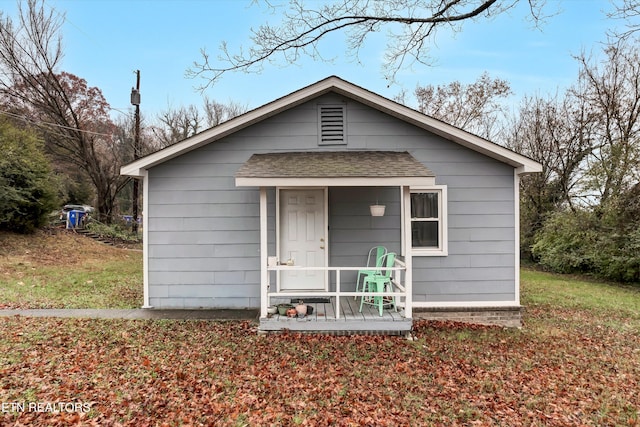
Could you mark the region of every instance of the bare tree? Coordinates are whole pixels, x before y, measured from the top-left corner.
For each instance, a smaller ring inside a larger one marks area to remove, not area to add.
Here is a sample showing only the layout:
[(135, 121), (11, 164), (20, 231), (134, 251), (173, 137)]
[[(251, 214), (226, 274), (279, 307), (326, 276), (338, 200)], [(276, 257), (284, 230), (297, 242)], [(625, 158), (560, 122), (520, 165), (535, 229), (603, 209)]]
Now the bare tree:
[(418, 109), (424, 113), (487, 139), (495, 140), (500, 132), (500, 124), (504, 122), (507, 112), (506, 105), (500, 102), (512, 94), (509, 83), (501, 79), (492, 79), (487, 73), (483, 73), (475, 83), (464, 85), (456, 81), (446, 85), (436, 86), (430, 85), (416, 88), (415, 96), (418, 101)]
[(160, 147), (163, 148), (187, 138), (197, 133), (205, 127), (205, 121), (197, 107), (192, 105), (187, 107), (181, 107), (176, 109), (170, 108), (158, 114), (157, 118), (159, 125), (153, 126), (152, 131)]
[(116, 193), (126, 184), (126, 178), (119, 176), (120, 152), (113, 139), (113, 125), (108, 117), (109, 107), (100, 90), (88, 86), (85, 80), (71, 74), (58, 71), (63, 56), (62, 47), (61, 28), (65, 16), (53, 9), (45, 10), (44, 2), (37, 0), (27, 0), (26, 7), (20, 2), (17, 22), (0, 14), (0, 92), (4, 98), (10, 100), (14, 113), (38, 128), (44, 137), (47, 149), (60, 163), (77, 168), (85, 173), (95, 187), (98, 213), (110, 221)]
[(640, 0), (620, 0), (617, 2), (613, 2), (615, 7), (614, 11), (608, 14), (609, 18), (625, 20), (626, 24), (626, 30), (616, 30), (611, 32), (615, 38), (627, 39), (638, 33), (640, 30)]
[(564, 208), (573, 209), (576, 189), (584, 172), (585, 161), (592, 152), (592, 145), (588, 107), (584, 102), (576, 104), (574, 99), (566, 95), (560, 98), (556, 94), (554, 98), (528, 97), (521, 102), (517, 116), (513, 121), (506, 141), (509, 148), (528, 156), (542, 164), (542, 173), (525, 176), (521, 181), (521, 244), (523, 255), (530, 256), (530, 248), (533, 244), (534, 237), (544, 224), (550, 214)]
[[(316, 59), (324, 60), (319, 43), (333, 33), (345, 33), (347, 54), (358, 60), (359, 52), (369, 35), (387, 30), (387, 43), (383, 69), (384, 74), (390, 83), (394, 82), (397, 71), (414, 63), (430, 64), (430, 44), (435, 40), (438, 29), (445, 28), (454, 31), (460, 31), (465, 21), (483, 18), (489, 19), (514, 7), (520, 0), (393, 0), (381, 1), (359, 0), (339, 0), (331, 2), (312, 2), (310, 8), (305, 5), (304, 0), (292, 0), (284, 11), (282, 23), (277, 27), (266, 24), (251, 30), (252, 45), (248, 50), (233, 54), (224, 41), (220, 46), (221, 53), (214, 60), (205, 49), (201, 49), (202, 60), (194, 63), (187, 73), (190, 77), (203, 79), (201, 91), (213, 84), (229, 71), (260, 72), (266, 62), (294, 63), (303, 55)], [(526, 0), (530, 6), (531, 17), (536, 24), (540, 19), (544, 0)], [(279, 11), (278, 6), (270, 6), (274, 11)]]
[(176, 143), (193, 135), (207, 128), (217, 126), (222, 123), (247, 111), (247, 107), (236, 102), (231, 102), (228, 104), (219, 103), (204, 96), (203, 113), (194, 104), (187, 107), (173, 108), (169, 108), (158, 115), (157, 119), (159, 124), (151, 128), (156, 140), (158, 148), (163, 148)]
[(589, 112), (589, 107), (584, 100), (566, 95), (559, 100), (557, 96), (553, 98), (527, 97), (521, 103), (517, 119), (514, 120), (507, 142), (509, 147), (540, 162), (543, 166), (543, 172), (527, 178), (525, 182), (532, 186), (525, 193), (538, 212), (544, 213), (566, 206), (572, 208), (576, 198), (582, 196), (578, 186), (585, 170), (586, 159), (592, 154), (594, 142), (591, 138), (593, 125)]
[(640, 181), (640, 55), (638, 51), (638, 42), (634, 43), (621, 39), (605, 47), (606, 59), (599, 65), (583, 54), (578, 57), (581, 67), (578, 89), (573, 89), (573, 94), (589, 106), (589, 118), (593, 125), (591, 138), (595, 143), (589, 161), (589, 167), (585, 175), (585, 191), (594, 191), (597, 201), (602, 204), (628, 190)]
[(518, 116), (514, 121), (508, 141), (510, 147), (542, 163), (544, 169), (541, 174), (524, 177), (522, 181), (522, 241), (526, 250), (550, 214), (565, 210), (575, 211), (607, 212), (616, 219), (618, 229), (625, 229), (636, 220), (630, 219), (637, 210), (640, 181), (640, 59), (636, 45), (619, 40), (605, 47), (605, 58), (599, 63), (583, 54), (578, 57), (581, 67), (577, 82), (560, 98), (525, 98), (521, 105)]
[(204, 99), (203, 106), (207, 119), (207, 125), (210, 127), (214, 127), (230, 119), (245, 113), (248, 109), (247, 106), (234, 101), (231, 101), (227, 104), (220, 103), (210, 99), (205, 96)]

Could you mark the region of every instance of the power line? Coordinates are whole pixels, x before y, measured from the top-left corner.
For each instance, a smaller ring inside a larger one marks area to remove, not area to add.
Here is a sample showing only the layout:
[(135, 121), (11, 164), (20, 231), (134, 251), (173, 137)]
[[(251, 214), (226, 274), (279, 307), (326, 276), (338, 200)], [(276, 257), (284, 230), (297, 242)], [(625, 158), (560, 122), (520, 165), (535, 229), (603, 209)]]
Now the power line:
[(36, 121), (24, 116), (13, 113), (0, 109), (0, 113), (13, 118), (19, 119), (27, 123), (31, 124), (35, 126), (50, 126), (90, 134), (99, 136), (103, 136), (110, 137), (114, 134), (109, 134), (80, 129), (76, 128), (43, 121)]

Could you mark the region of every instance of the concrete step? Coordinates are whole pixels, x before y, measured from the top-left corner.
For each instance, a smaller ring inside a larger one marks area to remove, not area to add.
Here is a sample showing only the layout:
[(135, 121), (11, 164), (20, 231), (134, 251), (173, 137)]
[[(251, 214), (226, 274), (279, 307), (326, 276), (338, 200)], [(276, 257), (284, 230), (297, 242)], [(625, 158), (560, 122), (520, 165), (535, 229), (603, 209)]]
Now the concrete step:
[(75, 229), (75, 232), (84, 236), (105, 244), (112, 246), (114, 246), (114, 242), (109, 239), (92, 232), (90, 230), (82, 229)]

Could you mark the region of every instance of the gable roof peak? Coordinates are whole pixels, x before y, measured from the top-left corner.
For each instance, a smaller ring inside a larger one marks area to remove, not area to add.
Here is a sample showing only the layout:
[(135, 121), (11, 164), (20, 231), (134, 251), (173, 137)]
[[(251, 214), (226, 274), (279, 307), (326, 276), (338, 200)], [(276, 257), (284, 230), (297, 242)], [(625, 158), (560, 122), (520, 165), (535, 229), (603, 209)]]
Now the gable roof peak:
[(315, 98), (332, 91), (419, 127), (473, 150), (508, 164), (518, 169), (518, 173), (540, 172), (542, 168), (539, 163), (504, 147), (460, 129), (349, 82), (335, 75), (331, 75), (325, 78), (245, 113), (219, 125), (204, 131), (168, 147), (139, 159), (122, 167), (121, 174), (131, 176), (144, 176), (145, 170), (220, 139), (240, 130)]

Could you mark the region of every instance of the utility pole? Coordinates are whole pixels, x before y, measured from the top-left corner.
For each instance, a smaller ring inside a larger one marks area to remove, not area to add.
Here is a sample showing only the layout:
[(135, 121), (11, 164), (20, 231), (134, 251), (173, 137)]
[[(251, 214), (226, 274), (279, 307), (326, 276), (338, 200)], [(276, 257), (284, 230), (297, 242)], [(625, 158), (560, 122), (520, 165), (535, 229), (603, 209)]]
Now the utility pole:
[[(131, 97), (131, 104), (135, 106), (135, 113), (134, 118), (135, 122), (134, 131), (134, 136), (133, 157), (134, 161), (140, 158), (140, 98), (141, 100), (140, 91), (140, 71), (136, 69), (136, 87), (132, 88)], [(139, 180), (135, 177), (133, 181), (132, 200), (132, 232), (137, 235), (138, 231), (138, 210), (139, 188)]]

